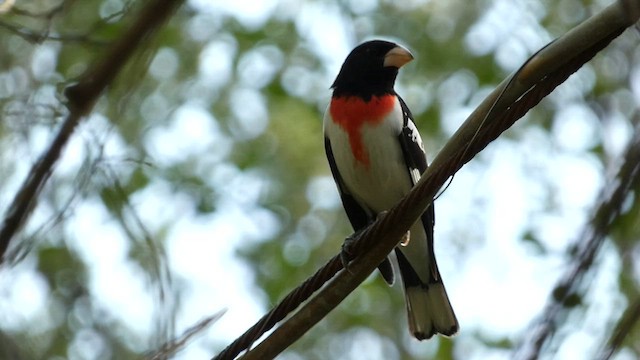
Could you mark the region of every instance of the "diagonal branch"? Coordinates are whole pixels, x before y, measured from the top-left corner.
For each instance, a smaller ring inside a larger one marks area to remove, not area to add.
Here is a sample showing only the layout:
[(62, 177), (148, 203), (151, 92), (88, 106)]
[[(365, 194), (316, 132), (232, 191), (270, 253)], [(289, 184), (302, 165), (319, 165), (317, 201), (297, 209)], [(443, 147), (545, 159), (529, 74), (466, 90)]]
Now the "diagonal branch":
[(623, 156), (624, 162), (615, 176), (611, 178), (601, 192), (600, 197), (601, 199), (594, 212), (590, 221), (585, 227), (576, 242), (577, 255), (575, 260), (555, 286), (551, 298), (542, 313), (543, 315), (532, 327), (530, 334), (520, 345), (516, 354), (518, 359), (537, 359), (543, 347), (555, 332), (561, 319), (567, 312), (572, 301), (578, 292), (584, 276), (592, 267), (596, 256), (612, 226), (622, 213), (625, 205), (625, 200), (631, 191), (640, 188), (640, 124), (636, 124), (636, 128), (632, 140)]
[(603, 349), (597, 358), (599, 359), (606, 360), (610, 359), (622, 345), (624, 341), (638, 325), (640, 322), (640, 298), (638, 298), (631, 304), (630, 304), (619, 320), (611, 336), (605, 349)]
[[(502, 82), (470, 116), (439, 153), (414, 189), (384, 216), (362, 232), (352, 249), (357, 258), (350, 264), (349, 271), (342, 271), (313, 298), (254, 349), (243, 356), (244, 360), (274, 358), (323, 318), (363, 281), (392, 250), (401, 237), (428, 207), (436, 193), (451, 176), (561, 83), (638, 19), (637, 12), (632, 18), (620, 3), (616, 3), (572, 30), (534, 55), (514, 76)], [(233, 359), (285, 316), (286, 312), (282, 315), (282, 302), (239, 339), (218, 355), (215, 359)], [(326, 272), (327, 267), (339, 272), (341, 266), (335, 257), (304, 284), (328, 281), (335, 272)], [(286, 299), (299, 292), (299, 288), (288, 295)], [(299, 296), (303, 301), (311, 295)]]
[(89, 113), (104, 90), (109, 85), (131, 57), (142, 42), (156, 32), (181, 4), (184, 0), (155, 0), (146, 4), (135, 21), (129, 28), (110, 48), (104, 56), (98, 57), (94, 63), (81, 77), (77, 83), (66, 90), (69, 112), (57, 134), (49, 147), (32, 167), (28, 176), (16, 194), (8, 209), (0, 228), (0, 264), (7, 259), (5, 255), (11, 240), (27, 220), (36, 203), (40, 191), (46, 183), (61, 153), (83, 116)]
[(161, 360), (168, 359), (176, 354), (183, 349), (190, 340), (195, 336), (202, 333), (223, 316), (226, 310), (221, 310), (216, 313), (201, 320), (197, 323), (186, 330), (180, 336), (165, 343), (157, 350), (149, 353), (145, 355), (145, 360)]

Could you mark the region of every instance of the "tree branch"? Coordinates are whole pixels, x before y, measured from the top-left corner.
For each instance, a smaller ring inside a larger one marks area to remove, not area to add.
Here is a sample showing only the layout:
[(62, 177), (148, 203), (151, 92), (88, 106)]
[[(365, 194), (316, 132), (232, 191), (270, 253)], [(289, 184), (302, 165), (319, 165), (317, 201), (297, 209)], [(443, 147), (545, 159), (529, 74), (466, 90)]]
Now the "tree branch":
[(630, 304), (619, 320), (610, 338), (606, 347), (597, 358), (599, 359), (606, 360), (610, 359), (613, 354), (619, 349), (623, 342), (640, 321), (640, 298), (638, 298), (631, 304)]
[(0, 229), (0, 263), (6, 260), (5, 254), (11, 240), (26, 221), (35, 205), (40, 191), (47, 181), (56, 162), (59, 158), (64, 147), (84, 115), (88, 114), (103, 91), (113, 80), (143, 41), (155, 33), (183, 2), (183, 0), (154, 0), (146, 5), (141, 11), (136, 20), (125, 33), (117, 39), (104, 56), (100, 56), (96, 60), (80, 78), (78, 83), (68, 88), (65, 93), (67, 97), (69, 112), (59, 131), (49, 147), (32, 167), (28, 176), (14, 197), (12, 202), (8, 209)]
[(168, 359), (175, 355), (186, 346), (187, 343), (195, 336), (207, 329), (214, 323), (218, 321), (224, 314), (227, 310), (222, 310), (201, 320), (183, 332), (180, 336), (165, 343), (159, 349), (152, 353), (145, 355), (145, 360), (161, 360)]
[[(562, 82), (620, 34), (625, 28), (637, 21), (637, 16), (630, 18), (620, 3), (616, 3), (578, 26), (534, 55), (515, 75), (502, 82), (471, 115), (441, 150), (414, 189), (384, 216), (362, 232), (352, 248), (356, 256), (348, 271), (342, 271), (313, 298), (254, 349), (243, 355), (244, 360), (274, 358), (323, 318), (360, 284), (395, 247), (402, 236), (427, 208), (445, 181)], [(233, 359), (245, 348), (249, 347), (261, 334), (248, 342), (244, 348), (236, 345), (235, 352), (224, 351), (215, 359)], [(273, 310), (260, 320), (272, 318)]]
[(520, 344), (516, 353), (516, 358), (523, 359), (537, 359), (543, 347), (555, 332), (559, 323), (559, 319), (569, 311), (578, 293), (583, 278), (587, 271), (591, 269), (596, 255), (615, 221), (620, 217), (627, 197), (630, 192), (640, 187), (640, 124), (636, 124), (633, 138), (623, 157), (624, 161), (617, 174), (611, 178), (601, 192), (599, 198), (601, 199), (589, 222), (582, 231), (575, 244), (577, 255), (574, 261), (554, 288), (551, 298), (542, 313), (542, 317), (532, 326), (531, 335)]

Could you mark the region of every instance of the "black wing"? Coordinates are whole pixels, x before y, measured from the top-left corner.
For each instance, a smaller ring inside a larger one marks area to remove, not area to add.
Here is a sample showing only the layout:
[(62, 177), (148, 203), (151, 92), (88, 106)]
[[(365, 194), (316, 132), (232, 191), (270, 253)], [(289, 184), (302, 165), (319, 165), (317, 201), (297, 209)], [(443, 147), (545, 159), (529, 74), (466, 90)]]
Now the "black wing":
[(428, 166), (425, 153), (423, 149), (417, 141), (418, 134), (414, 134), (412, 129), (408, 126), (411, 121), (413, 124), (413, 117), (410, 110), (404, 101), (400, 96), (397, 96), (403, 112), (403, 127), (400, 136), (400, 141), (405, 161), (409, 167), (409, 171), (412, 169), (418, 169), (422, 175)]
[[(408, 167), (409, 177), (413, 180), (411, 171), (417, 169), (421, 175), (425, 172), (428, 166), (425, 153), (419, 142), (419, 134), (413, 132), (416, 131), (415, 123), (413, 128), (409, 127), (409, 122), (413, 123), (413, 117), (409, 108), (401, 97), (397, 96), (403, 112), (403, 126), (399, 138), (405, 162)], [(433, 280), (439, 280), (439, 277), (433, 248), (434, 240), (434, 233), (435, 217), (433, 202), (423, 214), (421, 218), (424, 226), (428, 241), (432, 267)], [(411, 282), (408, 278), (404, 280)]]
[[(332, 150), (330, 140), (325, 136), (325, 151), (334, 180), (337, 185), (343, 205), (343, 206), (351, 224), (355, 231), (358, 231), (363, 229), (373, 220), (354, 198), (347, 190), (342, 179), (335, 163), (335, 159)], [(394, 275), (392, 266), (388, 258), (386, 258), (378, 267), (385, 281), (391, 286), (394, 282)]]

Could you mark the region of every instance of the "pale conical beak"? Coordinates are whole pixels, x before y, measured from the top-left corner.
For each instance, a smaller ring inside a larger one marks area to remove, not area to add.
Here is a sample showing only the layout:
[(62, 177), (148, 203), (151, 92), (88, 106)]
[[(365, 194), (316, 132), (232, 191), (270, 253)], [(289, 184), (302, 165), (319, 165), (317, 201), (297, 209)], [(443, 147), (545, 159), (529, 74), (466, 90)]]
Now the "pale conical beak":
[(414, 59), (413, 55), (405, 48), (400, 46), (396, 46), (389, 51), (385, 54), (384, 58), (383, 67), (395, 67), (399, 68), (406, 64)]

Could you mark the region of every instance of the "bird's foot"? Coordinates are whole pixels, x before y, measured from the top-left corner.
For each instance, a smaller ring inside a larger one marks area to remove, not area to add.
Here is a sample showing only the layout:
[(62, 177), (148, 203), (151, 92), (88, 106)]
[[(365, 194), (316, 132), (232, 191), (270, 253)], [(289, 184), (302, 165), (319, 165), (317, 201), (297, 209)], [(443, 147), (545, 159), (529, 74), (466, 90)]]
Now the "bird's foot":
[[(356, 254), (353, 253), (353, 246), (360, 237), (364, 230), (373, 223), (376, 222), (372, 220), (367, 226), (355, 231), (354, 233), (349, 236), (344, 240), (340, 254), (340, 259), (344, 268), (349, 272), (349, 262), (354, 259)], [(383, 211), (377, 214), (376, 220), (377, 221), (386, 215), (387, 211)], [(408, 243), (408, 232), (403, 239), (407, 238), (406, 243)]]
[(340, 259), (345, 270), (349, 271), (349, 262), (354, 259), (353, 249), (352, 248), (355, 243), (364, 229), (364, 228), (354, 232), (354, 233), (345, 238), (344, 242), (343, 242), (340, 254)]

